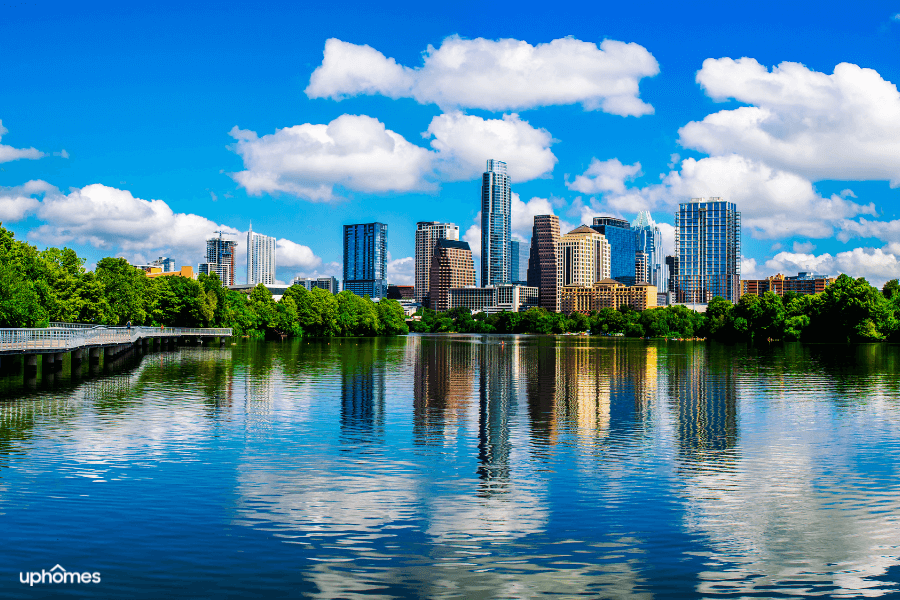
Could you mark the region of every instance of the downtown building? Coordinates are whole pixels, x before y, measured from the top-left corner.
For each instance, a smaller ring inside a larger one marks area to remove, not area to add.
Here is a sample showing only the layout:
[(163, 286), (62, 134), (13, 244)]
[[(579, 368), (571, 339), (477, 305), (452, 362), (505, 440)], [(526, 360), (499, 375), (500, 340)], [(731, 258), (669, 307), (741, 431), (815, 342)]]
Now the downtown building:
[(225, 232), (219, 231), (217, 237), (207, 239), (207, 245), (206, 262), (198, 264), (198, 273), (209, 275), (217, 274), (223, 286), (235, 286), (234, 266), (237, 241), (222, 238)]
[(801, 272), (796, 276), (785, 276), (780, 273), (760, 280), (740, 280), (741, 296), (748, 294), (762, 296), (765, 292), (770, 291), (779, 296), (783, 296), (787, 292), (792, 292), (799, 295), (810, 295), (823, 292), (827, 286), (835, 282), (836, 278), (807, 272)]
[(561, 290), (566, 286), (591, 286), (598, 281), (610, 278), (611, 260), (611, 246), (603, 234), (596, 232), (593, 228), (583, 225), (560, 237), (558, 244), (557, 287)]
[(676, 239), (676, 270), (675, 287), (677, 302), (706, 304), (714, 297), (719, 296), (733, 303), (738, 301), (740, 294), (740, 239), (741, 221), (735, 203), (725, 201), (717, 197), (705, 198), (695, 198), (681, 204), (675, 217)]
[(483, 173), (481, 197), (481, 228), (482, 236), (481, 259), (481, 286), (511, 283), (510, 265), (511, 195), (510, 177), (507, 173), (507, 163), (489, 158), (487, 162), (487, 170)]
[(474, 287), (476, 274), (471, 250), (468, 242), (448, 239), (438, 239), (435, 244), (430, 268), (429, 279), (430, 286), (428, 296), (432, 309), (443, 313), (451, 308), (450, 297), (450, 289), (455, 288)]
[(635, 273), (636, 283), (645, 282), (650, 283), (656, 287), (658, 291), (665, 291), (667, 287), (667, 274), (661, 230), (648, 211), (640, 211), (637, 217), (631, 224), (632, 229), (635, 233), (636, 239), (636, 254)]
[(310, 291), (317, 288), (319, 289), (323, 289), (333, 294), (336, 294), (340, 292), (340, 288), (339, 281), (334, 276), (326, 276), (315, 278), (303, 278), (298, 276), (293, 279), (292, 285), (299, 285)]
[(373, 223), (345, 225), (343, 230), (344, 234), (343, 245), (343, 271), (344, 289), (362, 297), (368, 296), (373, 299), (385, 298), (387, 291), (387, 225), (379, 222)]
[(519, 285), (527, 285), (527, 273), (529, 258), (529, 250), (527, 244), (516, 240), (511, 240), (509, 253), (510, 259), (510, 271), (511, 283)]
[(616, 310), (625, 305), (635, 310), (640, 311), (658, 306), (657, 288), (652, 284), (644, 282), (631, 286), (627, 286), (613, 279), (605, 279), (596, 282), (591, 286), (564, 286), (561, 301), (562, 312), (569, 314), (576, 311), (585, 314), (606, 308)]
[(638, 282), (636, 275), (636, 262), (638, 249), (638, 236), (628, 221), (619, 218), (607, 216), (593, 217), (592, 229), (603, 235), (609, 244), (611, 252), (610, 272), (608, 276), (626, 285), (633, 285)]
[(538, 306), (539, 294), (538, 289), (534, 287), (509, 284), (501, 284), (494, 286), (450, 288), (449, 293), (449, 308), (466, 308), (473, 313), (482, 312), (489, 314), (504, 312), (520, 312)]
[(275, 269), (276, 241), (274, 237), (268, 236), (253, 232), (251, 222), (247, 236), (247, 285), (254, 285), (260, 283), (267, 285), (273, 285), (275, 281)]
[(430, 288), (429, 281), (432, 259), (437, 241), (442, 239), (459, 240), (459, 228), (456, 224), (434, 222), (417, 222), (415, 245), (415, 301), (428, 307), (428, 295)]
[(527, 271), (527, 282), (529, 287), (533, 287), (539, 290), (539, 306), (551, 312), (559, 312), (558, 266), (557, 255), (560, 236), (559, 221), (558, 216), (552, 215), (538, 215), (534, 217), (534, 222)]

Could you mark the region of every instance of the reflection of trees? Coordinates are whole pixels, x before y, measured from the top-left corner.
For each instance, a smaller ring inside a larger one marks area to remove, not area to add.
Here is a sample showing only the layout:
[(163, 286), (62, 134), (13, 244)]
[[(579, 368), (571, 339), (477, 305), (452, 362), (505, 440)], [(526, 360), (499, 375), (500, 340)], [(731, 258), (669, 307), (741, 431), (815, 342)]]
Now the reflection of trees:
[(347, 444), (371, 443), (383, 440), (385, 384), (385, 364), (379, 350), (381, 346), (379, 338), (359, 338), (332, 342), (338, 344), (341, 355), (341, 415), (340, 420), (342, 439)]
[(413, 436), (415, 444), (428, 445), (441, 444), (455, 436), (456, 427), (464, 415), (472, 395), (473, 361), (473, 345), (469, 339), (441, 337), (419, 337), (409, 340), (418, 347), (412, 361), (414, 365), (413, 402)]

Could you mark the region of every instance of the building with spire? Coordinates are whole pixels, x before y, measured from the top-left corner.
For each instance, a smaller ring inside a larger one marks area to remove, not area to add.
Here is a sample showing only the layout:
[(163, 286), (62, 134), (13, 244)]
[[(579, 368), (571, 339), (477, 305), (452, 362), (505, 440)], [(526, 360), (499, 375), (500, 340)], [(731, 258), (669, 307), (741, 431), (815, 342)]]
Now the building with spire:
[[(636, 259), (636, 282), (647, 282), (657, 287), (658, 290), (664, 290), (668, 287), (665, 260), (665, 256), (660, 229), (653, 219), (649, 211), (640, 211), (637, 217), (631, 224), (636, 236), (636, 251), (638, 255)], [(637, 274), (637, 267), (645, 265), (645, 269), (641, 274)]]
[(247, 236), (247, 285), (254, 285), (260, 283), (267, 285), (273, 285), (275, 281), (276, 255), (276, 241), (274, 237), (253, 232), (251, 221)]
[(501, 160), (488, 159), (486, 170), (483, 174), (481, 198), (481, 228), (482, 236), (481, 259), (481, 286), (505, 284), (511, 282), (510, 267), (511, 195), (510, 177), (507, 173), (507, 164)]

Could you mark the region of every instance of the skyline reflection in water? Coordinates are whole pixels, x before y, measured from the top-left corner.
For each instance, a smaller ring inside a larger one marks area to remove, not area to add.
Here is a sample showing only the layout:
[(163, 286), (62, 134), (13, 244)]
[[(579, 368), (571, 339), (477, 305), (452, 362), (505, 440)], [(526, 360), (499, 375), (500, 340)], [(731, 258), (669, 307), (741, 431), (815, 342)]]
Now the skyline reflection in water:
[(532, 336), (413, 335), (407, 338), (241, 343), (222, 349), (193, 348), (149, 355), (105, 374), (61, 375), (26, 389), (12, 376), (0, 383), (0, 518), (9, 543), (1, 550), (0, 594), (28, 597), (30, 590), (16, 587), (18, 572), (60, 565), (104, 572), (100, 595), (194, 597), (208, 588), (247, 598), (289, 590), (304, 597), (532, 597), (548, 594), (649, 598), (825, 595), (845, 597), (887, 597), (897, 593), (900, 504), (897, 481), (900, 420), (897, 347), (887, 345), (734, 347), (701, 344)]

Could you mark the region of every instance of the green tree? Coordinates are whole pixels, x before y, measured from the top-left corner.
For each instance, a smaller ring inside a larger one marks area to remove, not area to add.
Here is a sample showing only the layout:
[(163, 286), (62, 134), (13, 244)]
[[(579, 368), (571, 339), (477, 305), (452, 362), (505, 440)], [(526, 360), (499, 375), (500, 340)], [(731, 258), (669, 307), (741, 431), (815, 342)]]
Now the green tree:
[(405, 314), (402, 307), (398, 301), (390, 299), (382, 299), (376, 305), (376, 310), (381, 326), (381, 334), (393, 336), (398, 335), (406, 335), (409, 331), (406, 321)]
[[(98, 262), (94, 273), (103, 290), (109, 306), (110, 324), (115, 325), (124, 325), (129, 321), (136, 325), (145, 323), (148, 319), (148, 308), (145, 302), (146, 292), (149, 280), (143, 271), (132, 266), (123, 258), (108, 258), (103, 258)], [(160, 279), (169, 279), (165, 277)]]

